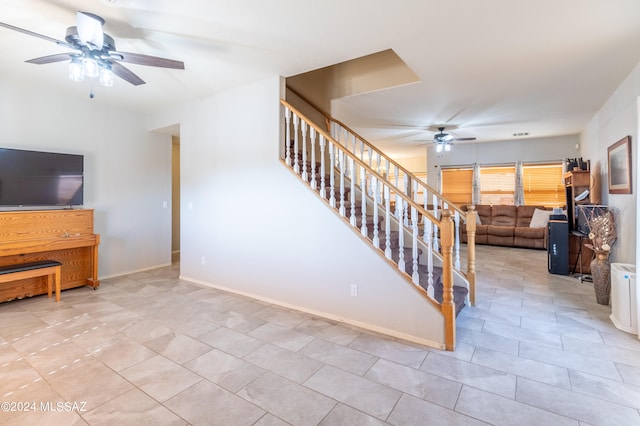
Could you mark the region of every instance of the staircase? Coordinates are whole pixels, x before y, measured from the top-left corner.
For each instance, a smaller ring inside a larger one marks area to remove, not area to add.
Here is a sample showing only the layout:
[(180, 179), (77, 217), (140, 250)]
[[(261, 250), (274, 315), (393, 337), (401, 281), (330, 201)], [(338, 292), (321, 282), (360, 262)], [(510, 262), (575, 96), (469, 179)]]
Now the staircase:
[[(282, 100), (285, 127), (282, 160), (285, 165), (323, 199), (363, 240), (400, 271), (445, 318), (445, 347), (449, 350), (455, 349), (455, 319), (467, 301), (473, 304), (475, 300), (475, 211), (467, 214), (449, 203), (433, 190), (340, 123), (327, 116), (325, 128), (331, 128), (331, 133), (314, 123), (286, 101)], [(461, 271), (460, 264), (459, 225), (461, 221), (467, 222), (467, 271)], [(418, 194), (422, 194), (423, 200), (419, 203)]]
[[(443, 299), (442, 267), (433, 266), (430, 275), (429, 266), (425, 263), (421, 263), (419, 259), (417, 264), (418, 278), (418, 285), (428, 292), (431, 286), (433, 290), (433, 297), (438, 303), (442, 303)], [(310, 160), (303, 160), (303, 152), (295, 152), (292, 145), (289, 150), (289, 158), (296, 158), (299, 169), (298, 176), (303, 179), (302, 175), (305, 171), (308, 177), (312, 172), (315, 176), (315, 182), (325, 181), (325, 199), (329, 203), (328, 197), (330, 193), (330, 175), (325, 175), (323, 180), (320, 174), (320, 161), (312, 164)], [(343, 195), (337, 194), (335, 207), (331, 207), (339, 213), (340, 207), (344, 200), (344, 211), (351, 213), (353, 205), (353, 213), (355, 217), (355, 223), (354, 228), (362, 233), (363, 213), (362, 204), (351, 203), (350, 198), (351, 187), (347, 186)], [(373, 236), (376, 229), (380, 230), (384, 218), (379, 215), (376, 219), (373, 214), (365, 214), (365, 226), (367, 230), (366, 235), (369, 242), (373, 246)], [(469, 291), (466, 287), (458, 285), (453, 285), (453, 295), (456, 318), (464, 306)], [(389, 245), (391, 252), (391, 260), (397, 265), (400, 259), (400, 239), (398, 230), (392, 230), (389, 234)], [(402, 249), (403, 259), (410, 259), (412, 255), (412, 247), (404, 245)], [(387, 245), (387, 239), (382, 239), (379, 244), (379, 249), (384, 257)], [(408, 275), (413, 275), (413, 265), (408, 265), (407, 270)], [(423, 250), (418, 247), (418, 260)], [(320, 196), (321, 188), (317, 187), (315, 190)]]

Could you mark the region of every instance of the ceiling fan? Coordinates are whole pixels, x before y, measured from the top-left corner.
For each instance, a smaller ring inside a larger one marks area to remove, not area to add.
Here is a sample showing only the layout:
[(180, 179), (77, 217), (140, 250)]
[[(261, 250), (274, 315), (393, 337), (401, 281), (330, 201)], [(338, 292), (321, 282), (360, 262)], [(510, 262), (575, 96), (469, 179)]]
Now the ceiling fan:
[(27, 60), (28, 63), (45, 64), (69, 60), (69, 78), (75, 81), (82, 81), (84, 77), (97, 78), (102, 86), (113, 86), (113, 74), (136, 86), (146, 83), (139, 77), (119, 62), (156, 67), (184, 70), (184, 63), (180, 61), (135, 53), (117, 51), (114, 39), (103, 31), (104, 19), (97, 15), (86, 12), (77, 12), (77, 19), (76, 26), (72, 26), (67, 29), (64, 41), (1, 22), (0, 26), (52, 42), (62, 47), (74, 50), (74, 52), (60, 53)]
[(475, 137), (459, 138), (455, 138), (450, 134), (444, 133), (445, 127), (438, 127), (439, 133), (434, 134), (434, 143), (437, 143), (436, 150), (437, 152), (450, 151), (454, 141), (471, 141), (476, 139)]

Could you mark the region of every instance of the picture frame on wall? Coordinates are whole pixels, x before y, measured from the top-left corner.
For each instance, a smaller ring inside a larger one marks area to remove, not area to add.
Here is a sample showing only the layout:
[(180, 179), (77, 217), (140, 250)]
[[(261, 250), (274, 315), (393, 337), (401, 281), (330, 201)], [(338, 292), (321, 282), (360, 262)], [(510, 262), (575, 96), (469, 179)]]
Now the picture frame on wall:
[(631, 155), (631, 136), (626, 136), (615, 143), (608, 148), (608, 188), (610, 194), (632, 194), (632, 188)]

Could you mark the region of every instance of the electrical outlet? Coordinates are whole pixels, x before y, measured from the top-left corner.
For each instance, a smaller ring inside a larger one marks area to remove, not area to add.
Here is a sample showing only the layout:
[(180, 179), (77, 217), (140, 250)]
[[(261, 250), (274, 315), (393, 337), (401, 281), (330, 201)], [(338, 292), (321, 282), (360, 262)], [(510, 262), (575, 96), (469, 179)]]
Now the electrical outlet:
[(353, 297), (357, 297), (358, 295), (358, 286), (356, 284), (352, 284), (350, 288), (352, 298)]

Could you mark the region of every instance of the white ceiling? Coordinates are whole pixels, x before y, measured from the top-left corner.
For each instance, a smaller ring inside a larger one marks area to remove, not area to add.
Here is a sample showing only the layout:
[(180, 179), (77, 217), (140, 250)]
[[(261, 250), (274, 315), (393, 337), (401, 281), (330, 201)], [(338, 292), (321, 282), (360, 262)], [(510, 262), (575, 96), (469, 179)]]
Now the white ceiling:
[(104, 102), (147, 112), (230, 87), (275, 75), (291, 76), (383, 50), (393, 49), (421, 79), (421, 83), (335, 100), (333, 114), (390, 153), (424, 150), (424, 141), (434, 133), (420, 130), (443, 123), (457, 128), (453, 133), (459, 137), (477, 136), (479, 142), (512, 139), (513, 133), (526, 132), (534, 138), (578, 133), (640, 60), (640, 0), (409, 0), (223, 0), (0, 0), (0, 21), (62, 40), (67, 27), (75, 24), (75, 11), (84, 10), (106, 18), (105, 32), (115, 38), (118, 50), (164, 57), (185, 61), (185, 71), (128, 66), (148, 83), (137, 88), (119, 79), (113, 88), (95, 88), (96, 99), (88, 100), (89, 82), (73, 83), (66, 78), (66, 62), (36, 66), (24, 60), (65, 51), (52, 43), (0, 27), (0, 79), (58, 91), (61, 95), (87, 97), (87, 102)]

